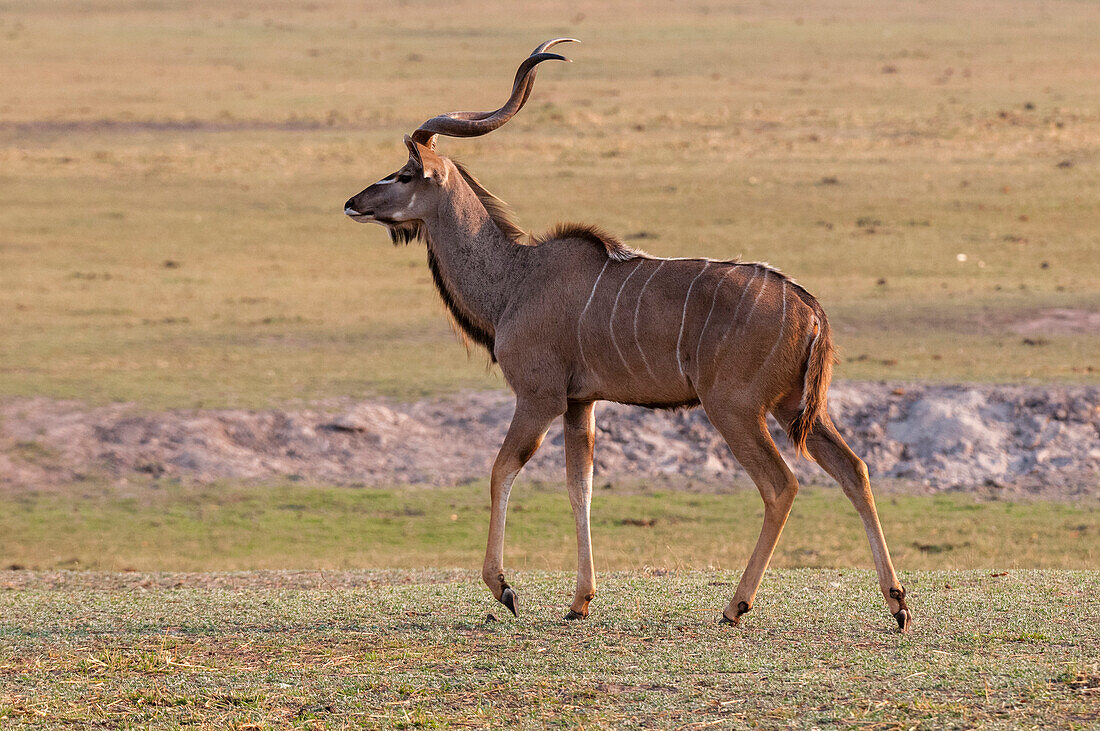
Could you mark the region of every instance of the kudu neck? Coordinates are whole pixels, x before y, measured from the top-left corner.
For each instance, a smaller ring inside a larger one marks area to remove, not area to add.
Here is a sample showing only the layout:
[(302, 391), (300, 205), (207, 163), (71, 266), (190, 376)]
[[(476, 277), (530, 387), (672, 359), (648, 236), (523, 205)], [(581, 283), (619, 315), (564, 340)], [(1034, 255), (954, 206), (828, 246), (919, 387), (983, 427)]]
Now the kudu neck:
[(429, 251), (449, 292), (455, 303), (473, 321), (493, 333), (510, 299), (513, 283), (521, 263), (524, 246), (510, 239), (494, 221), (476, 194), (462, 179), (454, 181), (453, 188), (445, 193), (434, 216), (425, 221)]

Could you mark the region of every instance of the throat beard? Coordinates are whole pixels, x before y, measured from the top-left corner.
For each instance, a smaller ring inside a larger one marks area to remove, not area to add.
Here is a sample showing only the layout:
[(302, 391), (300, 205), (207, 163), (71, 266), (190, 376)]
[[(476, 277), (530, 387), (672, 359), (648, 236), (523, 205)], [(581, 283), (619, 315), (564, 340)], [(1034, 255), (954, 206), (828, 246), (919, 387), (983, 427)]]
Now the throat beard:
[(423, 241), (425, 234), (422, 223), (418, 221), (393, 222), (379, 219), (379, 223), (386, 227), (388, 231), (394, 246), (401, 244), (407, 245), (414, 240)]

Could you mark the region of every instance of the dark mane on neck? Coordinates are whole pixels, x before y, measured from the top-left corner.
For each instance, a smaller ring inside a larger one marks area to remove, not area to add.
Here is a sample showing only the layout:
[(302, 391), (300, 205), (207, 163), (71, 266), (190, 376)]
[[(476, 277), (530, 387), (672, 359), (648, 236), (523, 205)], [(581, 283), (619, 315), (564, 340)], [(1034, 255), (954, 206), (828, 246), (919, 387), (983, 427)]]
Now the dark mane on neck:
[(603, 249), (609, 258), (619, 261), (648, 256), (645, 252), (631, 248), (614, 235), (597, 226), (584, 224), (570, 223), (558, 224), (545, 234), (538, 237), (533, 237), (523, 230), (515, 219), (514, 213), (508, 204), (490, 192), (459, 162), (452, 158), (451, 161), (481, 202), (491, 219), (506, 236), (517, 244), (540, 244), (548, 240), (573, 238), (589, 241)]
[(497, 197), (482, 186), (478, 180), (458, 161), (450, 159), (466, 182), (475, 193), (492, 220), (505, 235), (516, 243), (525, 243), (529, 236), (517, 223), (513, 212), (507, 203)]
[[(468, 347), (471, 342), (486, 348), (492, 362), (496, 362), (494, 351), (494, 334), (477, 324), (463, 309), (445, 277), (433, 249), (426, 228), (420, 220), (385, 224), (394, 245), (407, 244), (415, 240), (426, 242), (428, 264), (434, 284), (445, 306), (455, 331)], [(452, 160), (465, 181), (475, 193), (492, 220), (507, 237), (517, 243), (524, 243), (528, 236), (515, 221), (513, 213), (506, 203), (489, 192), (457, 161)]]

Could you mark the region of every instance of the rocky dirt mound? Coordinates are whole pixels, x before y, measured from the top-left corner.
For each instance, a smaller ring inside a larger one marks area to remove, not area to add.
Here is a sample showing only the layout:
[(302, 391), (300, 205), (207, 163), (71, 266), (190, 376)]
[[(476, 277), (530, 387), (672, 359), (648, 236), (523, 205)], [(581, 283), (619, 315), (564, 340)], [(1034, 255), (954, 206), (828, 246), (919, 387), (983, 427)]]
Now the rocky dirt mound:
[[(40, 398), (9, 400), (0, 405), (0, 483), (15, 486), (59, 484), (90, 473), (121, 477), (136, 473), (204, 481), (225, 478), (254, 480), (295, 479), (343, 484), (448, 483), (485, 478), (512, 413), (513, 400), (507, 393), (466, 393), (404, 405), (376, 402), (350, 402), (309, 409), (258, 411), (231, 410), (148, 413), (126, 404), (95, 408)], [(856, 451), (867, 461), (873, 478), (897, 478), (931, 489), (1007, 488), (1047, 494), (1100, 496), (1100, 387), (952, 386), (840, 382), (831, 391), (829, 408)], [(718, 480), (744, 474), (701, 411), (658, 412), (612, 404), (599, 404), (596, 470), (600, 478), (669, 475)], [(529, 466), (527, 475), (558, 480), (565, 474), (560, 422)], [(807, 483), (828, 480), (816, 465), (804, 460), (788, 460)], [(772, 430), (787, 457), (792, 453), (778, 426)]]

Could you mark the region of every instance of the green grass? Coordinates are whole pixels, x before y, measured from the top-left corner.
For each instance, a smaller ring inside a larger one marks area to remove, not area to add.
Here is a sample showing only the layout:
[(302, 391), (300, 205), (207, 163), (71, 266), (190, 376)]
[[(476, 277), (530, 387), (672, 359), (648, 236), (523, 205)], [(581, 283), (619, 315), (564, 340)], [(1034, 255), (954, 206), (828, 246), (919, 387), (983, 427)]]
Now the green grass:
[(568, 219), (589, 220), (624, 234), (648, 233), (639, 243), (658, 256), (702, 255), (767, 260), (797, 276), (829, 309), (845, 356), (842, 378), (1097, 382), (1100, 339), (1089, 333), (1052, 335), (1030, 346), (1010, 326), (1046, 308), (1100, 308), (1095, 201), (1100, 194), (1095, 153), (1100, 137), (1099, 81), (1087, 70), (1100, 20), (1100, 9), (1089, 3), (827, 3), (685, 8), (656, 2), (608, 3), (581, 11), (564, 2), (373, 6), (334, 0), (262, 10), (246, 2), (96, 4), (6, 2), (0, 25), (0, 67), (18, 69), (19, 81), (0, 90), (0, 395), (41, 394), (94, 401), (135, 400), (151, 407), (280, 404), (291, 400), (384, 394), (405, 399), (458, 389), (504, 387), (500, 376), (454, 343), (419, 248), (392, 250), (380, 229), (355, 226), (340, 213), (344, 199), (404, 163), (400, 136), (439, 111), (499, 104), (518, 59), (541, 39), (569, 33), (585, 42), (567, 50), (576, 63), (543, 69), (529, 107), (506, 128), (482, 140), (444, 140), (441, 150), (461, 158), (536, 231)]
[[(315, 569), (461, 567), (481, 566), (488, 519), (488, 490), (480, 483), (451, 488), (357, 489), (295, 485), (249, 486), (228, 483), (200, 486), (148, 482), (120, 488), (81, 482), (57, 492), (29, 492), (0, 495), (0, 565), (39, 569), (190, 571), (304, 568)], [(925, 497), (887, 494), (878, 496), (881, 520), (897, 566), (904, 569), (1017, 568), (1083, 569), (1096, 566), (1100, 558), (1097, 508), (1087, 503), (980, 501), (962, 494)], [(752, 551), (762, 520), (762, 502), (752, 488), (721, 494), (629, 485), (597, 487), (592, 512), (594, 549), (598, 570), (731, 568), (743, 565)], [(855, 511), (838, 489), (816, 488), (801, 491), (772, 563), (777, 567), (871, 567), (870, 550)], [(563, 487), (522, 481), (512, 495), (505, 564), (516, 569), (560, 570), (575, 567), (575, 541), (572, 516)]]
[(588, 729), (673, 728), (1093, 728), (1100, 719), (1094, 697), (1100, 677), (1098, 640), (1088, 612), (1100, 588), (1100, 572), (1030, 571), (903, 572), (918, 622), (912, 635), (895, 634), (870, 571), (774, 570), (765, 577), (754, 612), (736, 630), (713, 622), (738, 576), (733, 572), (617, 573), (604, 578), (590, 618), (581, 624), (560, 621), (573, 590), (567, 573), (522, 572), (514, 576), (523, 600), (521, 618), (487, 623), (486, 613), (498, 610), (473, 573), (397, 572), (213, 574), (0, 574), (0, 671), (0, 723), (5, 727), (53, 728), (58, 726), (272, 728), (539, 728)]

